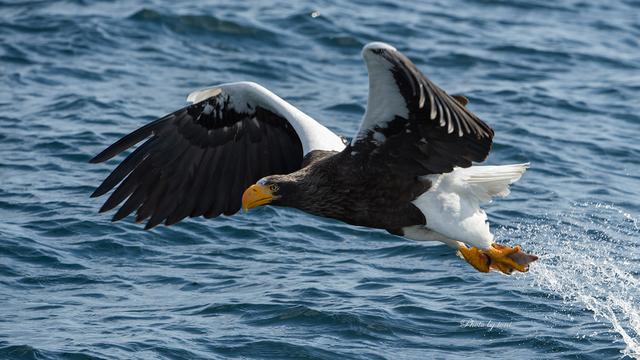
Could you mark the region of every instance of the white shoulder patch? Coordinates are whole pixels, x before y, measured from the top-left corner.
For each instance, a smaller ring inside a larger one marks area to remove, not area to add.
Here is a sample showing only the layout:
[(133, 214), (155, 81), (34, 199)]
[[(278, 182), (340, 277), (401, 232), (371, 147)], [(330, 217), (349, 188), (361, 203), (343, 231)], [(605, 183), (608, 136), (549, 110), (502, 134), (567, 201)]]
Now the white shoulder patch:
[(196, 103), (206, 99), (210, 97), (213, 97), (218, 95), (222, 92), (222, 88), (219, 86), (214, 86), (216, 87), (211, 87), (194, 91), (189, 94), (187, 98), (187, 102)]
[(392, 73), (393, 65), (376, 51), (397, 51), (391, 45), (375, 42), (367, 45), (363, 48), (362, 55), (364, 59), (368, 70), (369, 78), (369, 89), (367, 107), (356, 136), (352, 140), (352, 144), (366, 135), (368, 130), (377, 126), (383, 128), (397, 116), (403, 117), (407, 118), (409, 113), (405, 100), (402, 96)]
[(304, 155), (311, 151), (316, 150), (343, 151), (345, 145), (340, 137), (298, 109), (259, 84), (252, 82), (238, 82), (224, 84), (195, 91), (187, 96), (187, 101), (195, 103), (220, 94), (228, 96), (230, 105), (238, 112), (244, 112), (259, 106), (269, 110), (285, 118), (295, 130), (302, 143)]
[(386, 43), (382, 42), (372, 42), (370, 43), (369, 43), (363, 47), (363, 57), (365, 51), (369, 51), (377, 49), (381, 49), (393, 51), (397, 51), (396, 48)]

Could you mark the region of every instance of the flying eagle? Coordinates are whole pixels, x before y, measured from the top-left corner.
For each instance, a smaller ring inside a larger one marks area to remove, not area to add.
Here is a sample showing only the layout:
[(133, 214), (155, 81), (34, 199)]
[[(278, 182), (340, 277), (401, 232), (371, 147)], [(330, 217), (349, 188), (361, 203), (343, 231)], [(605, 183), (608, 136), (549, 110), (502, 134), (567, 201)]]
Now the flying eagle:
[(362, 52), (369, 74), (368, 106), (358, 130), (350, 141), (339, 136), (262, 86), (251, 82), (229, 83), (193, 92), (186, 98), (192, 104), (156, 120), (128, 134), (91, 159), (92, 164), (103, 162), (138, 144), (144, 142), (120, 163), (93, 193), (94, 198), (116, 188), (99, 211), (104, 212), (123, 204), (112, 218), (117, 221), (136, 211), (136, 222), (147, 220), (146, 230), (160, 224), (171, 225), (187, 217), (229, 215), (263, 205), (294, 207), (312, 214), (336, 219), (350, 224), (386, 230), (392, 234), (415, 240), (438, 240), (454, 247), (463, 258), (482, 273), (493, 269), (509, 274), (514, 270), (524, 272), (537, 257), (523, 252), (519, 246), (509, 247), (495, 243), (481, 204), (509, 193), (509, 185), (521, 177), (529, 165), (471, 166), (487, 157), (492, 145), (493, 129), (466, 108), (468, 100), (462, 96), (451, 96), (424, 76), (410, 60), (390, 45), (377, 42), (365, 45)]

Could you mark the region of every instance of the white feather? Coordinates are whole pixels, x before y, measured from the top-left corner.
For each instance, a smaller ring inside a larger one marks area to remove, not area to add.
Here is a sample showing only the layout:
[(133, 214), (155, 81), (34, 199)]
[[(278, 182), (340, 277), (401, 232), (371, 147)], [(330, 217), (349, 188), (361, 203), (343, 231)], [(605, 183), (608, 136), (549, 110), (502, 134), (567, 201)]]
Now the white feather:
[(402, 228), (403, 236), (409, 239), (419, 241), (438, 241), (443, 242), (448, 245), (454, 248), (458, 248), (460, 246), (460, 242), (456, 240), (447, 237), (441, 234), (431, 230), (421, 225), (411, 226)]
[(198, 90), (192, 92), (187, 96), (187, 101), (192, 103), (196, 103), (206, 99), (212, 97), (219, 95), (222, 91), (222, 85), (218, 85), (220, 86), (211, 87)]
[(188, 95), (187, 101), (195, 103), (220, 94), (227, 95), (231, 106), (238, 112), (247, 112), (259, 105), (287, 119), (298, 135), (302, 143), (304, 155), (313, 150), (326, 150), (341, 151), (346, 147), (340, 137), (298, 109), (259, 84), (252, 82), (238, 82), (224, 84), (195, 91)]
[(432, 182), (431, 188), (414, 200), (413, 204), (421, 210), (427, 221), (426, 227), (450, 239), (454, 239), (481, 249), (488, 249), (493, 242), (494, 237), (490, 230), (485, 211), (480, 208), (480, 204), (487, 202), (494, 196), (506, 196), (509, 192), (508, 185), (518, 180), (529, 164), (519, 164), (515, 165), (493, 166), (476, 166), (464, 169), (458, 167), (448, 174), (430, 175), (424, 177)]
[(402, 96), (391, 71), (393, 65), (380, 55), (373, 52), (377, 49), (382, 49), (388, 51), (396, 51), (396, 49), (386, 44), (378, 42), (374, 42), (365, 46), (362, 51), (362, 55), (366, 63), (369, 75), (369, 90), (367, 108), (356, 135), (352, 140), (352, 144), (366, 135), (368, 130), (378, 126), (382, 128), (386, 127), (388, 122), (394, 119), (395, 115), (408, 118), (408, 111), (405, 100)]
[(510, 192), (509, 185), (519, 180), (524, 172), (529, 168), (529, 163), (495, 166), (474, 166), (467, 168), (459, 168), (455, 170), (457, 174), (468, 186), (481, 203), (485, 203), (490, 202), (492, 197), (504, 197), (508, 196)]

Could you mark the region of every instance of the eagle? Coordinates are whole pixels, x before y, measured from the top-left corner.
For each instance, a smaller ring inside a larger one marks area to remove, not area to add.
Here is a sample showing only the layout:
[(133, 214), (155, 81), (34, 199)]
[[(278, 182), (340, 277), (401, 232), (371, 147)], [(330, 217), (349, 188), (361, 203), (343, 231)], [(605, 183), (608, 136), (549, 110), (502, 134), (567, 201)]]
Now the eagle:
[(536, 256), (526, 253), (518, 246), (511, 247), (494, 242), (485, 211), (479, 205), (509, 194), (509, 185), (520, 179), (529, 163), (494, 166), (473, 165), (485, 160), (491, 149), (494, 130), (467, 108), (467, 97), (448, 94), (430, 80), (402, 53), (386, 43), (373, 42), (363, 47), (362, 54), (369, 74), (369, 91), (366, 111), (355, 135), (349, 140), (336, 134), (261, 85), (251, 82), (228, 83), (196, 91), (188, 96), (189, 105), (149, 123), (123, 137), (90, 160), (92, 164), (104, 162), (141, 142), (106, 178), (91, 196), (98, 197), (115, 188), (99, 211), (106, 212), (122, 204), (112, 217), (115, 222), (136, 211), (136, 223), (147, 220), (145, 230), (160, 224), (172, 225), (187, 217), (211, 218), (265, 205), (293, 207), (313, 215), (335, 219), (349, 224), (385, 230), (394, 235), (420, 241), (431, 240), (443, 242), (456, 249), (458, 254), (481, 273), (495, 270), (502, 273), (526, 272)]

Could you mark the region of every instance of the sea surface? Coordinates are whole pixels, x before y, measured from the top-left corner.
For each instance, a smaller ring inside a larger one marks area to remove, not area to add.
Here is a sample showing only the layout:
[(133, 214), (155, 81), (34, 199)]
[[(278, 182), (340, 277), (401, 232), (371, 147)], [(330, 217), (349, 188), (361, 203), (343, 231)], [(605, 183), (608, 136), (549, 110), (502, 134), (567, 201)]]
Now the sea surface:
[[(635, 0), (601, 1), (573, 0), (539, 1), (508, 0), (364, 1), (224, 1), (94, 0), (38, 1), (0, 0), (0, 359), (627, 359), (640, 357), (640, 2)], [(262, 84), (341, 135), (352, 136), (365, 110), (368, 81), (360, 50), (369, 41), (387, 41), (409, 56), (425, 74), (449, 92), (469, 97), (469, 107), (497, 131), (489, 164), (531, 162), (531, 168), (513, 188), (510, 196), (486, 206), (498, 242), (520, 245), (541, 257), (528, 273), (511, 276), (478, 273), (443, 244), (414, 242), (379, 231), (314, 217), (293, 209), (266, 207), (229, 217), (186, 220), (174, 226), (145, 231), (130, 218), (111, 224), (111, 214), (97, 214), (104, 198), (89, 199), (91, 192), (123, 157), (98, 165), (87, 164), (90, 158), (123, 135), (160, 116), (184, 106), (186, 95), (197, 88), (244, 79)]]

